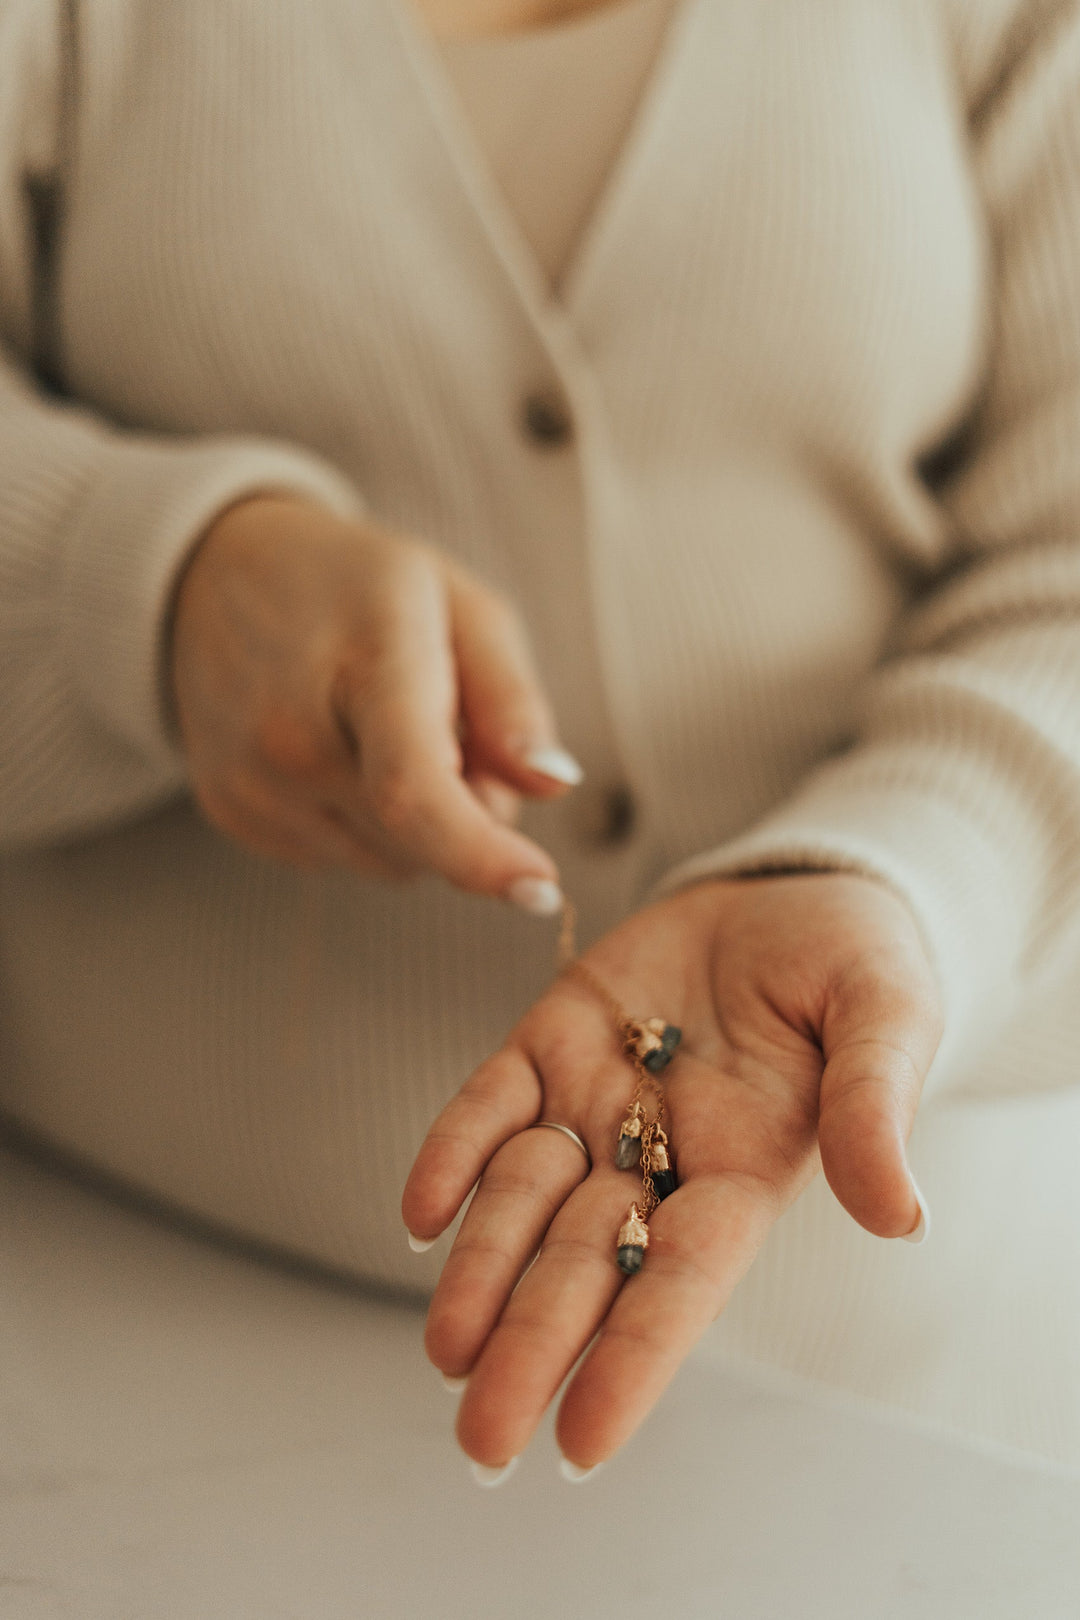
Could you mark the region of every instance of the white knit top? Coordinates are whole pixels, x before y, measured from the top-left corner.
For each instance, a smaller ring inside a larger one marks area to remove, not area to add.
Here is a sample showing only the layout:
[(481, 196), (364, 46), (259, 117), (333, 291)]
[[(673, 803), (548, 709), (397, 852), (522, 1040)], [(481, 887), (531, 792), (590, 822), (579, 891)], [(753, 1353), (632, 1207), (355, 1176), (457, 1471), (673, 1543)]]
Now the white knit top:
[(617, 163), (650, 77), (677, 0), (609, 0), (602, 6), (547, 28), (450, 39), (441, 43), (444, 63), (478, 146), (528, 243), (554, 290)]
[[(286, 488), (417, 531), (511, 592), (528, 621), (567, 745), (586, 765), (586, 786), (527, 821), (553, 853), (592, 937), (654, 889), (702, 874), (807, 864), (865, 871), (895, 886), (913, 906), (942, 981), (949, 1024), (910, 1148), (935, 1224), (926, 1248), (879, 1242), (854, 1225), (820, 1180), (779, 1223), (716, 1330), (715, 1343), (1043, 1453), (1080, 1459), (1080, 1088), (1080, 296), (1080, 7), (1072, 0), (682, 0), (553, 298), (548, 277), (478, 144), (442, 56), (404, 1), (0, 0), (0, 1046), (0, 1105), (32, 1130), (172, 1203), (222, 1225), (395, 1287), (429, 1287), (444, 1250), (411, 1256), (396, 1211), (403, 1176), (432, 1113), (550, 978), (550, 927), (428, 880), (402, 892), (342, 876), (311, 878), (250, 858), (202, 825), (160, 694), (162, 619), (182, 559), (213, 513), (246, 491)], [(522, 428), (532, 395), (558, 399), (574, 433), (554, 446)], [(63, 202), (52, 254), (34, 246), (58, 187)], [(63, 404), (30, 383), (34, 353), (70, 396)]]

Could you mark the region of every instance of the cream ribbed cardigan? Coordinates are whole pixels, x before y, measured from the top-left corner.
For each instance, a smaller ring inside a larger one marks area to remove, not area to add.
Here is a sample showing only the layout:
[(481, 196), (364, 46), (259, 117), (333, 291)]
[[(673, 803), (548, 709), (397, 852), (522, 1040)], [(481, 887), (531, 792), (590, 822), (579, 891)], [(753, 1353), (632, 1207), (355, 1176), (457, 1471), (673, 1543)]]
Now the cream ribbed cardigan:
[[(1080, 7), (1062, 0), (684, 0), (620, 160), (554, 302), (456, 106), (440, 58), (401, 0), (83, 0), (75, 99), (59, 119), (57, 16), (42, 0), (0, 0), (0, 328), (11, 362), (0, 379), (0, 1101), (23, 1122), (118, 1173), (214, 1220), (381, 1281), (427, 1286), (441, 1255), (410, 1256), (395, 1211), (401, 1180), (431, 1113), (548, 979), (552, 940), (545, 925), (426, 881), (403, 893), (339, 877), (310, 879), (244, 857), (194, 818), (158, 691), (163, 607), (187, 547), (222, 504), (249, 490), (287, 488), (416, 529), (512, 592), (529, 621), (566, 740), (590, 773), (586, 789), (532, 816), (595, 935), (660, 882), (806, 861), (878, 874), (911, 900), (942, 978), (949, 1026), (911, 1147), (936, 1223), (926, 1248), (878, 1242), (853, 1225), (819, 1181), (780, 1222), (721, 1323), (713, 1342), (1022, 1446), (1080, 1461), (1080, 1177), (1076, 1177), (1080, 783)], [(59, 252), (35, 274), (27, 198), (48, 196), (59, 121), (71, 136)], [(37, 287), (55, 292), (57, 358), (73, 405), (44, 398), (27, 381)], [(575, 419), (573, 442), (546, 449), (521, 432), (522, 403), (536, 391), (561, 396)], [(630, 786), (638, 819), (622, 843), (596, 843), (604, 794)]]

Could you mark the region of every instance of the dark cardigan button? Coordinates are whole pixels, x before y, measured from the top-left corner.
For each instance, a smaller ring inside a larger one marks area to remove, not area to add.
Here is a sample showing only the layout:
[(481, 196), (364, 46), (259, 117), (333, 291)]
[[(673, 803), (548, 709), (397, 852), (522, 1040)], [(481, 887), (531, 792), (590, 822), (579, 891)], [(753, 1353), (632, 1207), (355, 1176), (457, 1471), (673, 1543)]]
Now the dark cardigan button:
[(597, 831), (598, 842), (609, 847), (617, 847), (626, 843), (633, 835), (637, 818), (637, 808), (631, 791), (625, 785), (617, 785), (608, 789), (604, 794), (600, 809), (599, 825)]
[(568, 408), (560, 398), (551, 393), (536, 392), (527, 396), (522, 407), (522, 423), (525, 434), (533, 444), (546, 449), (561, 448), (573, 439), (573, 422)]

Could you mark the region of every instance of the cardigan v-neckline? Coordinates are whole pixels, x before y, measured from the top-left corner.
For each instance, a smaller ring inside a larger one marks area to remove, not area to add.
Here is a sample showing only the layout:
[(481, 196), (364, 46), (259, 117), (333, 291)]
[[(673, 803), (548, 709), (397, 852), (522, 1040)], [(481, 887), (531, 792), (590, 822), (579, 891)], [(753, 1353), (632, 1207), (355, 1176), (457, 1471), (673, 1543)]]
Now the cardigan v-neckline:
[(689, 15), (700, 0), (678, 0), (663, 30), (660, 42), (623, 139), (555, 287), (550, 282), (533, 247), (522, 228), (473, 129), (437, 42), (411, 0), (380, 0), (393, 17), (420, 96), (428, 112), (433, 131), (484, 234), (540, 329), (550, 334), (552, 325), (572, 328), (583, 297), (602, 260), (615, 217), (634, 184), (635, 175), (650, 144), (675, 75), (674, 64)]
[(439, 50), (475, 136), (558, 297), (563, 274), (627, 134), (678, 0), (612, 0), (552, 26), (437, 39)]

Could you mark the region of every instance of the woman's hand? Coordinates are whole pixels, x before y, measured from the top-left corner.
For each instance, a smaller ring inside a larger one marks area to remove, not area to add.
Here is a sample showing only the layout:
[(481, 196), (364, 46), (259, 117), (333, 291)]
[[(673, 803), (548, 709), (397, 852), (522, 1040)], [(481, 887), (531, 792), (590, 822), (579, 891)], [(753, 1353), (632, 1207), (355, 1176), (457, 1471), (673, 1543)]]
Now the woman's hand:
[(265, 496), (241, 501), (218, 518), (197, 548), (177, 592), (171, 647), (172, 692), (196, 796), (210, 822), (256, 852), (300, 865), (338, 864), (391, 877), (427, 867), (467, 890), (515, 899), (527, 909), (551, 913), (560, 903), (555, 865), (541, 848), (512, 829), (520, 794), (551, 798), (576, 780), (577, 767), (556, 745), (552, 714), (538, 683), (520, 622), (509, 604), (432, 549), (369, 523), (348, 522), (297, 498)]
[[(941, 1033), (938, 992), (909, 910), (888, 889), (860, 876), (809, 875), (703, 883), (630, 917), (583, 958), (632, 1017), (659, 1016), (683, 1029), (682, 1043), (664, 1077), (668, 1132), (680, 1184), (650, 1218), (650, 1242), (641, 1273), (625, 1281), (615, 1264), (616, 1233), (640, 1187), (640, 1174), (613, 1168), (614, 1146), (636, 1080), (603, 1006), (574, 976), (561, 977), (434, 1122), (409, 1178), (402, 1205), (406, 1226), (419, 1239), (435, 1238), (480, 1179), (430, 1307), (426, 1340), (432, 1361), (448, 1376), (469, 1375), (457, 1428), (462, 1447), (479, 1464), (499, 1468), (521, 1453), (570, 1368), (595, 1338), (562, 1399), (557, 1432), (565, 1457), (582, 1469), (607, 1459), (641, 1422), (691, 1347), (723, 1307), (774, 1222), (822, 1166), (835, 1195), (860, 1225), (883, 1238), (909, 1234), (920, 1214), (904, 1156), (921, 1086)], [(529, 1129), (538, 1119), (566, 1124), (588, 1143), (594, 1168), (562, 1132)]]

